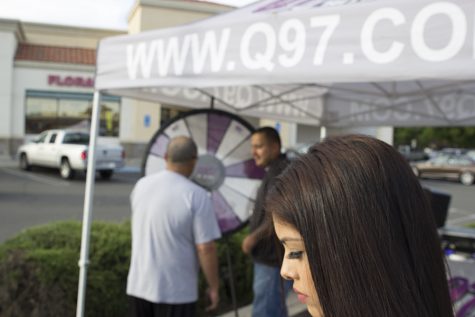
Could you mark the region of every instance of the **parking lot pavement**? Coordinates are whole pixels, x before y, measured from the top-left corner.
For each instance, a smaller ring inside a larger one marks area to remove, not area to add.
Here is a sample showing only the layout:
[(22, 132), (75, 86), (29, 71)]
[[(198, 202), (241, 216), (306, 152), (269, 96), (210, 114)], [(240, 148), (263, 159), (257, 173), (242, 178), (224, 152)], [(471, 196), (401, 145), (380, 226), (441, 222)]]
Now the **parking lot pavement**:
[(475, 213), (471, 211), (453, 207), (449, 209), (449, 217), (446, 223), (446, 225), (455, 226), (455, 227), (459, 226), (465, 226), (471, 224), (475, 224)]
[(141, 171), (142, 158), (135, 158), (133, 159), (126, 159), (125, 164), (125, 166), (117, 170), (117, 172), (122, 173), (140, 173)]
[[(65, 180), (61, 178), (58, 171), (53, 169), (35, 168), (30, 172), (19, 169), (16, 161), (8, 157), (0, 156), (0, 220), (0, 243), (14, 236), (24, 229), (34, 226), (57, 221), (72, 220), (81, 220), (83, 216), (85, 185), (85, 173), (78, 173), (73, 180)], [(123, 171), (119, 171), (109, 180), (103, 180), (97, 177), (93, 198), (93, 220), (121, 222), (130, 218), (130, 207), (129, 196), (135, 183), (140, 176), (138, 166), (129, 166)]]
[(0, 167), (14, 167), (18, 165), (16, 161), (16, 160), (9, 156), (1, 155), (0, 156)]

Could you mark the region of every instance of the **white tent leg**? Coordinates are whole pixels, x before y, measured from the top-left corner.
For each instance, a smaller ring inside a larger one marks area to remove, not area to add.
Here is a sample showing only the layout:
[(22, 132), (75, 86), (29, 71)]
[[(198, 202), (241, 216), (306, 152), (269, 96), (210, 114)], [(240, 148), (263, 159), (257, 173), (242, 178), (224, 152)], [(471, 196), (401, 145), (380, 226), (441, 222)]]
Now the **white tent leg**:
[(88, 154), (86, 182), (84, 202), (83, 215), (82, 231), (81, 248), (79, 264), (80, 270), (78, 288), (77, 306), (76, 317), (83, 317), (85, 309), (85, 299), (87, 275), (87, 269), (89, 262), (89, 243), (92, 215), (93, 196), (95, 180), (95, 150), (99, 127), (100, 107), (100, 91), (94, 91), (91, 125), (90, 137)]
[(320, 129), (320, 142), (324, 140), (325, 137), (326, 139), (327, 134), (327, 130), (325, 126), (321, 126)]

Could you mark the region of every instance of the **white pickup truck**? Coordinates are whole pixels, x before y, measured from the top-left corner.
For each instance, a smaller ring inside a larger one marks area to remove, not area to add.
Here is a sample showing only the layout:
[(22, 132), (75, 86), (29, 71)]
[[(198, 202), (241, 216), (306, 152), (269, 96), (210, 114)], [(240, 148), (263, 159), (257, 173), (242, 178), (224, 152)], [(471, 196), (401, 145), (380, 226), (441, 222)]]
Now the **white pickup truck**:
[[(30, 143), (22, 145), (18, 150), (19, 164), (21, 169), (26, 170), (30, 170), (32, 166), (38, 166), (58, 168), (62, 178), (67, 179), (73, 178), (76, 171), (86, 171), (88, 154), (89, 134), (83, 131), (65, 130), (49, 130), (40, 134), (36, 140)], [(96, 168), (102, 179), (109, 179), (113, 174), (115, 169), (124, 166), (124, 150), (120, 145), (96, 144)]]

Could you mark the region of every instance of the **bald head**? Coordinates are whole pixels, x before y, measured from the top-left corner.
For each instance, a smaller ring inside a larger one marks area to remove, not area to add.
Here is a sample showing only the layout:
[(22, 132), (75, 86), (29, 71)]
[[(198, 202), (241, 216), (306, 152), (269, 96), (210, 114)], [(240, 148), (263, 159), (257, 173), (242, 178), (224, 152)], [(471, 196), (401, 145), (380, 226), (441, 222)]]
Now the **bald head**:
[(190, 163), (197, 158), (197, 147), (195, 143), (191, 138), (184, 136), (179, 136), (170, 140), (167, 149), (167, 162), (175, 164), (183, 164)]

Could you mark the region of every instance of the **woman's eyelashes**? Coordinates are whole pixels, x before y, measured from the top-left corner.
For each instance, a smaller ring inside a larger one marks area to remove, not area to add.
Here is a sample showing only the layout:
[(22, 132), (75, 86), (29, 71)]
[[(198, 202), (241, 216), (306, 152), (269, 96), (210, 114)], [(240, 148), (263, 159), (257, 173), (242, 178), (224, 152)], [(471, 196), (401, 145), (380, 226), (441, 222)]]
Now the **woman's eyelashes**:
[(303, 251), (292, 251), (288, 253), (287, 258), (290, 259), (300, 259), (302, 257), (303, 253)]

